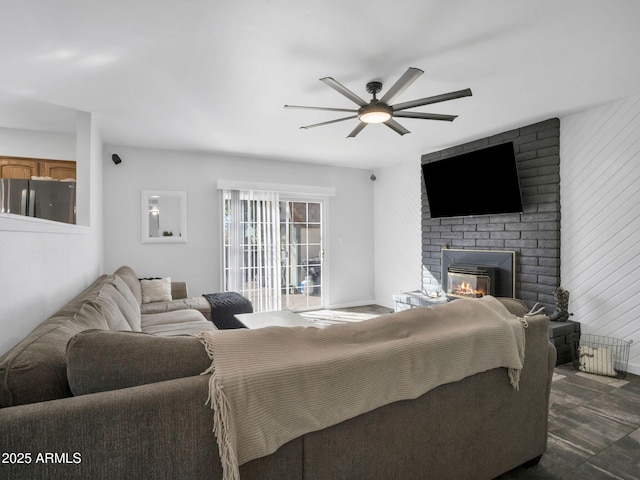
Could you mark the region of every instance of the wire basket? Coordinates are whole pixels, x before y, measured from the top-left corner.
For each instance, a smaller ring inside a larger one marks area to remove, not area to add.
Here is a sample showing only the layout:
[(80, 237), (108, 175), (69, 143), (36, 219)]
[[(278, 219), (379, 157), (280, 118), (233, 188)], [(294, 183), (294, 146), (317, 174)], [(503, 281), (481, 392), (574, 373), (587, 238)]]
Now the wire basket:
[(570, 337), (573, 365), (578, 370), (589, 373), (613, 377), (621, 379), (626, 377), (630, 347), (632, 340), (628, 341), (605, 336), (575, 333), (570, 335)]

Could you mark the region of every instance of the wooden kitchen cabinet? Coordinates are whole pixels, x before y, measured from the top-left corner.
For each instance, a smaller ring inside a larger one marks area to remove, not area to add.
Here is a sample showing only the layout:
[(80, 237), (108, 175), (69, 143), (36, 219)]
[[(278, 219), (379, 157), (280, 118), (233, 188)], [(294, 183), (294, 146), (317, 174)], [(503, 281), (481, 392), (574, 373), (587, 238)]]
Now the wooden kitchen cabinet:
[(0, 157), (0, 178), (29, 179), (33, 176), (39, 175), (39, 160), (22, 158)]
[(72, 179), (76, 179), (76, 162), (70, 161), (48, 160), (44, 160), (40, 162), (39, 171), (39, 176), (47, 176), (57, 180)]
[(33, 176), (50, 177), (57, 180), (70, 179), (76, 179), (76, 161), (71, 161), (38, 159), (15, 157), (0, 156), (0, 178), (29, 179)]

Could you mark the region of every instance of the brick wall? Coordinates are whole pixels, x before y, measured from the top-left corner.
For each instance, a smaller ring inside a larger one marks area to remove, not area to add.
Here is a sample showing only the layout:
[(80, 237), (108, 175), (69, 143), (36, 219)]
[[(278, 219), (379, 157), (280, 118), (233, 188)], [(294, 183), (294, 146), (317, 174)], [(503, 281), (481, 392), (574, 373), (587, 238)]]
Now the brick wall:
[(500, 250), (511, 250), (516, 252), (516, 296), (524, 300), (530, 307), (538, 301), (547, 308), (547, 314), (551, 314), (555, 308), (553, 292), (560, 284), (560, 123), (558, 118), (545, 121), (437, 152), (422, 156), (422, 164), (506, 142), (513, 141), (521, 187), (523, 203), (523, 213), (455, 218), (431, 219), (423, 180), (422, 185), (422, 258), (423, 270), (422, 279), (423, 289), (430, 290), (440, 287), (441, 271), (440, 263), (441, 249), (446, 246), (463, 249)]

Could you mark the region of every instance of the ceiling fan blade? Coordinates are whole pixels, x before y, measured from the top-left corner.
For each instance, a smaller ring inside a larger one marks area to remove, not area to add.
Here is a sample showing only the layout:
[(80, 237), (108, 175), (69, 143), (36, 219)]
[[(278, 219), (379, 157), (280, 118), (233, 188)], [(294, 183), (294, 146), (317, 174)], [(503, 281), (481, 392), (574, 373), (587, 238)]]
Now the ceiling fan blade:
[(397, 122), (392, 119), (389, 120), (383, 123), (398, 133), (402, 136), (408, 133), (410, 133), (411, 132)]
[(346, 137), (349, 138), (353, 138), (361, 132), (367, 125), (368, 124), (364, 122), (360, 122), (358, 126)]
[(352, 119), (357, 118), (357, 115), (353, 115), (355, 116), (351, 116), (333, 120), (328, 121), (310, 125), (299, 127), (302, 129), (307, 129), (325, 125), (327, 125), (343, 121)]
[(421, 69), (410, 67), (396, 82), (385, 94), (380, 100), (380, 101), (389, 105), (392, 101), (409, 87), (418, 77), (424, 73)]
[(340, 93), (354, 102), (360, 106), (364, 106), (368, 104), (367, 102), (335, 80), (330, 77), (326, 77), (319, 79), (321, 81)]
[(412, 112), (405, 112), (402, 111), (398, 112), (394, 112), (393, 117), (408, 118), (425, 119), (432, 120), (453, 121), (458, 116), (456, 115), (436, 114), (432, 113)]
[(324, 107), (304, 106), (288, 105), (284, 105), (284, 108), (289, 109), (302, 109), (321, 110), (325, 111), (346, 112), (358, 112), (358, 110), (356, 109), (348, 109), (340, 108)]
[(433, 96), (415, 100), (397, 104), (395, 105), (391, 105), (391, 108), (395, 111), (397, 111), (420, 106), (451, 100), (467, 96), (473, 95), (470, 89), (465, 89), (461, 90), (443, 94)]

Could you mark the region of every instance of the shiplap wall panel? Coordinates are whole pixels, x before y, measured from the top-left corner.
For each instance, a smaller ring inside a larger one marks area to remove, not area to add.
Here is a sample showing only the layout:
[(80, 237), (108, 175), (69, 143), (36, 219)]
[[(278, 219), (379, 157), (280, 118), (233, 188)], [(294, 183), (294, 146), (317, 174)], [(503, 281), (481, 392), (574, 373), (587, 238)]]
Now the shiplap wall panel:
[(632, 97), (561, 118), (560, 152), (561, 164), (561, 272), (562, 286), (570, 291), (570, 309), (574, 314), (573, 318), (581, 323), (583, 333), (597, 334), (632, 341), (629, 359), (629, 371), (640, 375), (640, 97)]

